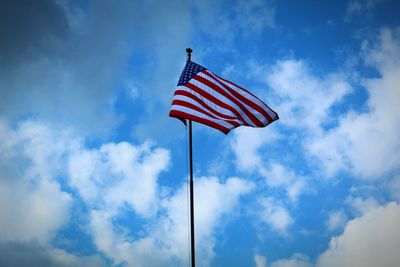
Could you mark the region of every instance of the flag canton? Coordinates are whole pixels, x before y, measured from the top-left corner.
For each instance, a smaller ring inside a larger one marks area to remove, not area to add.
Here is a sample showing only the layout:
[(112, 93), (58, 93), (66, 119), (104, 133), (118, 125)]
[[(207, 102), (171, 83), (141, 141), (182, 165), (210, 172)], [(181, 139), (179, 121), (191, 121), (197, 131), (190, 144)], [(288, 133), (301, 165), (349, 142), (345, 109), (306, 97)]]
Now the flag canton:
[(191, 79), (199, 72), (200, 72), (207, 69), (195, 63), (190, 61), (191, 62), (186, 63), (185, 67), (180, 77), (178, 84), (178, 86), (183, 85), (184, 85)]

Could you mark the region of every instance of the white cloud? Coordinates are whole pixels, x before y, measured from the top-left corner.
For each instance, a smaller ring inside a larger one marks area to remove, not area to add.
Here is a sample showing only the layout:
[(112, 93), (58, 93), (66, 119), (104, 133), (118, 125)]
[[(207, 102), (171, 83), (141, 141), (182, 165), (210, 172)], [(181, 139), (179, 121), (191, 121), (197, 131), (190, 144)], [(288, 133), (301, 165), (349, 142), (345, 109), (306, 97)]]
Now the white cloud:
[(310, 152), (320, 159), (328, 174), (333, 174), (340, 169), (350, 170), (357, 178), (374, 179), (379, 178), (399, 168), (400, 156), (400, 148), (398, 138), (400, 134), (400, 105), (396, 102), (400, 97), (400, 56), (400, 37), (399, 30), (393, 31), (386, 29), (381, 32), (378, 44), (373, 46), (364, 44), (365, 62), (376, 68), (381, 77), (366, 79), (364, 83), (369, 95), (367, 105), (368, 111), (359, 113), (352, 110), (340, 119), (338, 126), (320, 137), (310, 142), (309, 147)]
[(136, 213), (142, 216), (149, 217), (157, 211), (156, 198), (157, 200), (157, 178), (161, 171), (166, 170), (170, 160), (169, 151), (159, 148), (151, 149), (150, 145), (146, 143), (137, 147), (125, 142), (119, 143), (110, 143), (102, 145), (99, 149), (94, 149), (88, 150), (83, 148), (73, 153), (69, 159), (69, 175), (70, 183), (79, 193), (86, 202), (92, 207), (103, 206), (115, 212), (122, 208), (124, 204), (128, 204)]
[(47, 180), (37, 181), (25, 181), (0, 182), (0, 240), (5, 241), (22, 241), (37, 240), (43, 243), (48, 242), (63, 225), (69, 221), (69, 212), (72, 202), (72, 198), (66, 193), (61, 191), (58, 184)]
[(59, 249), (55, 249), (47, 246), (42, 245), (36, 242), (0, 242), (0, 255), (5, 255), (0, 258), (0, 266), (8, 266), (19, 267), (32, 266), (55, 267), (67, 267), (71, 266), (84, 267), (96, 267), (107, 266), (105, 262), (98, 256), (76, 256)]
[(378, 207), (379, 205), (378, 201), (372, 197), (364, 198), (366, 199), (359, 197), (349, 197), (346, 199), (346, 203), (352, 207), (356, 215), (360, 216), (361, 215), (369, 211)]
[(295, 254), (290, 258), (288, 259), (283, 259), (275, 261), (271, 263), (270, 267), (312, 267), (313, 265), (310, 261), (308, 257), (302, 254), (297, 254), (299, 253)]
[(266, 257), (263, 256), (258, 254), (255, 254), (254, 257), (255, 267), (266, 267), (267, 262)]
[[(161, 171), (166, 170), (170, 161), (168, 149), (156, 148), (147, 143), (135, 146), (125, 142), (104, 144), (98, 148), (86, 149), (78, 138), (66, 132), (57, 130), (44, 123), (29, 120), (17, 124), (15, 129), (10, 127), (7, 121), (1, 119), (0, 124), (0, 163), (1, 168), (0, 185), (0, 242), (13, 242), (23, 250), (22, 243), (34, 240), (44, 247), (43, 253), (36, 253), (33, 260), (42, 261), (59, 266), (83, 266), (87, 264), (102, 264), (98, 257), (79, 257), (52, 247), (52, 242), (59, 230), (68, 223), (74, 203), (71, 195), (61, 189), (69, 182), (89, 210), (89, 217), (96, 245), (114, 260), (125, 259), (109, 251), (125, 251), (133, 237), (120, 232), (122, 228), (114, 222), (122, 210), (131, 209), (146, 219), (153, 219), (160, 207), (159, 201), (157, 179)], [(138, 255), (148, 255), (144, 259), (151, 259), (159, 248), (156, 244), (152, 248), (150, 238), (144, 239), (137, 243)], [(246, 183), (230, 179), (227, 187), (237, 194), (246, 190)], [(26, 257), (21, 250), (19, 256)], [(163, 259), (158, 256), (157, 263)], [(225, 194), (230, 195), (229, 189)]]
[(68, 193), (63, 191), (60, 181), (66, 173), (64, 171), (67, 156), (76, 146), (79, 141), (67, 132), (53, 129), (47, 124), (39, 121), (29, 120), (18, 122), (13, 127), (4, 119), (0, 117), (0, 256), (0, 266), (106, 266), (99, 256), (77, 256), (60, 249), (53, 248), (51, 244), (57, 234), (69, 221), (74, 202), (72, 196)]
[(280, 123), (293, 127), (301, 128), (305, 128), (311, 131), (318, 131), (322, 123), (329, 119), (328, 113), (333, 104), (342, 99), (344, 95), (350, 92), (351, 88), (347, 82), (338, 74), (333, 74), (323, 77), (319, 77), (313, 74), (305, 63), (299, 60), (283, 60), (278, 62), (269, 70), (262, 70), (266, 82), (273, 90), (280, 100), (276, 107), (281, 118)]
[(226, 214), (233, 210), (238, 202), (240, 196), (247, 193), (253, 189), (254, 185), (252, 182), (247, 181), (237, 178), (228, 178), (225, 183), (221, 183), (216, 177), (211, 177), (209, 178), (205, 177), (197, 180), (195, 187), (195, 198), (196, 206), (195, 214), (198, 225), (198, 230), (200, 234), (199, 239), (207, 239), (201, 235), (207, 236), (207, 229), (212, 229), (218, 219), (222, 214)]
[(388, 186), (389, 188), (390, 194), (391, 192), (392, 197), (398, 201), (400, 201), (400, 175), (399, 175), (395, 177), (390, 181), (390, 182)]
[(397, 266), (400, 261), (400, 256), (398, 252), (400, 245), (400, 231), (398, 225), (400, 225), (400, 206), (396, 203), (392, 202), (384, 206), (371, 210), (360, 217), (348, 222), (342, 235), (332, 238), (329, 249), (322, 254), (318, 259), (317, 266), (324, 267), (335, 266), (363, 266), (367, 267), (384, 266)]
[(126, 89), (127, 93), (132, 99), (133, 100), (137, 99), (140, 96), (138, 84), (137, 86), (134, 81), (130, 80), (126, 82)]
[(329, 231), (335, 231), (333, 230), (341, 229), (346, 223), (347, 222), (347, 218), (346, 214), (342, 211), (333, 211), (329, 213), (328, 219), (325, 224), (326, 224), (326, 226)]
[(296, 203), (299, 196), (307, 190), (307, 183), (305, 177), (299, 176), (293, 171), (275, 162), (268, 159), (268, 152), (263, 151), (268, 145), (274, 142), (280, 137), (276, 131), (276, 128), (270, 127), (267, 129), (255, 129), (244, 127), (235, 130), (233, 134), (233, 138), (230, 139), (230, 145), (235, 157), (235, 164), (237, 169), (248, 172), (255, 172), (265, 178), (265, 182), (269, 187), (282, 188), (284, 189), (289, 200), (294, 204)]
[[(62, 191), (60, 181), (68, 182), (79, 195), (89, 210), (89, 223), (84, 228), (92, 235), (95, 246), (116, 264), (126, 263), (130, 266), (163, 266), (166, 261), (175, 266), (187, 262), (187, 225), (186, 186), (165, 195), (160, 195), (157, 180), (159, 174), (167, 168), (170, 162), (169, 151), (161, 148), (156, 148), (148, 143), (136, 146), (125, 142), (104, 144), (97, 148), (86, 149), (79, 139), (65, 132), (52, 129), (46, 124), (28, 120), (17, 125), (15, 129), (11, 128), (5, 120), (1, 120), (0, 127), (1, 166), (3, 170), (0, 182), (0, 223), (1, 227), (0, 236), (3, 242), (26, 242), (36, 240), (46, 247), (41, 254), (35, 254), (36, 260), (42, 260), (59, 265), (78, 265), (101, 263), (97, 257), (92, 258), (78, 257), (55, 248), (50, 245), (56, 234), (69, 221), (73, 198), (67, 193)], [(215, 234), (233, 216), (238, 215), (239, 198), (254, 189), (254, 183), (235, 178), (230, 178), (223, 182), (215, 177), (196, 178), (195, 188), (196, 210), (196, 235), (199, 263), (206, 267), (214, 256)], [(146, 221), (146, 226), (142, 230), (134, 229), (135, 236), (116, 221), (125, 209), (131, 209)], [(19, 203), (16, 207), (12, 203)]]
[(286, 168), (282, 165), (273, 161), (268, 167), (261, 167), (259, 171), (262, 176), (265, 177), (266, 183), (271, 187), (281, 187), (285, 189), (287, 196), (292, 203), (295, 204), (299, 196), (306, 191), (309, 190), (305, 177), (300, 176), (296, 174), (291, 170)]
[[(267, 28), (273, 28), (275, 25), (275, 9), (272, 3), (259, 0), (250, 0), (246, 1), (238, 1), (235, 3), (207, 1), (196, 2), (195, 7), (198, 14), (198, 18), (195, 21), (208, 36), (219, 41), (222, 39), (225, 43), (229, 43), (235, 39), (235, 35), (242, 35), (246, 36), (250, 34), (257, 35)], [(231, 9), (226, 9), (227, 4), (234, 8)], [(221, 42), (217, 42), (220, 44), (217, 49), (221, 49)]]
[(352, 88), (347, 81), (347, 75), (339, 73), (334, 73), (323, 75), (319, 75), (313, 72), (304, 60), (287, 59), (278, 61), (272, 67), (268, 67), (252, 62), (250, 67), (253, 69), (254, 77), (264, 82), (271, 88), (274, 95), (270, 98), (275, 108), (278, 112), (280, 116), (279, 124), (294, 129), (298, 129), (297, 134), (289, 137), (293, 140), (299, 140), (301, 137), (300, 143), (304, 146), (306, 153), (310, 152), (318, 158), (323, 158), (326, 172), (330, 174), (334, 173), (337, 169), (344, 167), (346, 161), (342, 160), (342, 155), (334, 149), (329, 149), (321, 144), (324, 140), (322, 137), (325, 126), (334, 124), (338, 121), (338, 116), (330, 114), (333, 106), (341, 101), (344, 97), (352, 91)]
[(61, 175), (60, 163), (63, 156), (65, 147), (68, 142), (64, 139), (66, 134), (54, 135), (45, 124), (29, 121), (17, 124), (15, 129), (11, 127), (3, 118), (0, 122), (0, 160), (1, 164), (0, 183), (0, 241), (24, 241), (37, 240), (43, 243), (49, 242), (59, 228), (69, 221), (69, 213), (72, 203), (72, 197), (67, 193), (62, 191), (56, 177)]
[[(382, 30), (378, 45), (363, 44), (364, 61), (377, 69), (382, 76), (374, 79), (366, 79), (362, 81), (370, 95), (367, 103), (368, 111), (360, 113), (352, 111), (341, 117), (335, 116), (329, 116), (333, 105), (340, 102), (352, 89), (343, 75), (333, 74), (320, 77), (312, 73), (303, 61), (295, 60), (288, 60), (278, 61), (276, 65), (269, 69), (253, 64), (254, 69), (260, 77), (267, 77), (264, 79), (277, 95), (274, 105), (280, 114), (280, 124), (306, 130), (303, 142), (306, 151), (322, 162), (326, 175), (331, 176), (336, 174), (338, 170), (349, 170), (355, 175), (362, 178), (375, 178), (386, 174), (396, 169), (400, 160), (400, 152), (397, 138), (400, 134), (399, 109), (396, 100), (400, 97), (398, 87), (400, 74), (399, 45), (399, 31)], [(338, 121), (338, 126), (326, 132), (321, 126)]]
[[(240, 198), (253, 190), (254, 184), (248, 181), (234, 177), (228, 179), (224, 182), (220, 181), (217, 177), (201, 177), (195, 179), (195, 193), (194, 191), (195, 203), (196, 242), (198, 249), (198, 257), (200, 265), (208, 266), (211, 260), (214, 256), (214, 247), (217, 241), (214, 236), (215, 233), (226, 225), (230, 218), (240, 215)], [(183, 200), (186, 195), (186, 189), (185, 187), (180, 190), (180, 195), (173, 196), (169, 201), (176, 201), (174, 197), (178, 196)], [(170, 214), (176, 214), (178, 211), (175, 206), (167, 206)], [(187, 221), (187, 218), (180, 217), (182, 223)], [(176, 222), (178, 218), (171, 217)]]
[(253, 33), (260, 33), (264, 29), (268, 27), (273, 28), (275, 23), (275, 8), (269, 3), (265, 1), (259, 0), (249, 0), (247, 1), (240, 1), (236, 7), (236, 14), (235, 18), (238, 26), (242, 31), (244, 33), (248, 32)]
[[(112, 216), (104, 211), (93, 211), (91, 217), (91, 228), (93, 232), (94, 241), (98, 248), (109, 257), (114, 260), (116, 264), (124, 262), (129, 266), (163, 266), (167, 265), (180, 266), (187, 264), (188, 244), (187, 189), (185, 184), (170, 196), (160, 200), (163, 207), (161, 217), (154, 217), (154, 221), (141, 238), (135, 239), (131, 237), (112, 224)], [(196, 249), (198, 264), (202, 266), (208, 266), (214, 255), (213, 249), (216, 241), (213, 235), (221, 223), (221, 218), (229, 218), (233, 210), (237, 208), (241, 196), (248, 193), (253, 187), (252, 183), (236, 178), (229, 178), (224, 184), (214, 177), (195, 178), (195, 197)]]
[(396, 267), (400, 261), (400, 257), (398, 250), (400, 243), (400, 231), (398, 226), (400, 223), (400, 205), (394, 201), (385, 205), (370, 209), (361, 216), (352, 220), (348, 221), (342, 234), (332, 238), (328, 249), (320, 254), (315, 264), (314, 264), (305, 256), (301, 254), (296, 254), (288, 259), (283, 259), (273, 262), (268, 266), (275, 267), (291, 266), (296, 267), (310, 266), (325, 267), (346, 267), (359, 266), (372, 267), (379, 266)]
[(381, 0), (362, 0), (364, 1), (357, 0), (353, 0), (348, 2), (346, 12), (345, 20), (349, 20), (356, 16), (357, 15), (361, 15), (365, 18), (366, 17), (370, 17), (371, 15), (371, 11), (375, 6), (381, 2), (383, 1)]
[[(299, 196), (309, 190), (309, 186), (304, 177), (298, 175), (294, 172), (278, 163), (265, 159), (268, 155), (264, 156), (261, 149), (271, 142), (278, 138), (274, 128), (269, 129), (265, 131), (248, 128), (240, 128), (235, 131), (233, 138), (230, 141), (230, 145), (234, 153), (236, 166), (240, 170), (256, 173), (265, 178), (265, 183), (259, 183), (259, 187), (265, 188), (265, 185), (271, 188), (279, 189), (284, 191), (291, 204), (296, 204)], [(259, 197), (258, 202), (261, 207), (258, 215), (261, 222), (269, 226), (273, 230), (282, 235), (287, 235), (287, 229), (294, 221), (285, 205), (272, 197)]]
[(254, 129), (246, 127), (242, 127), (237, 129), (233, 133), (233, 138), (230, 139), (230, 146), (234, 153), (235, 157), (235, 162), (238, 169), (246, 171), (251, 171), (260, 167), (263, 163), (261, 154), (260, 150), (264, 146), (275, 141), (279, 137), (277, 133), (272, 126), (267, 129)]
[(260, 198), (258, 201), (261, 206), (261, 211), (260, 209), (259, 214), (261, 221), (267, 224), (274, 230), (283, 235), (287, 235), (287, 228), (294, 222), (288, 210), (281, 204), (269, 196), (268, 198)]

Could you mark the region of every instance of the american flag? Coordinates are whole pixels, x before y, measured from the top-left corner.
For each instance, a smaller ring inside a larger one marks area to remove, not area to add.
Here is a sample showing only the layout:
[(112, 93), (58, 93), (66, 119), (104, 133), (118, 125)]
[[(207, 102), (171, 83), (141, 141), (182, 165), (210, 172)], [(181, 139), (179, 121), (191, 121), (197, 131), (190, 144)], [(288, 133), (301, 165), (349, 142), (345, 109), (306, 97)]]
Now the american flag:
[(277, 113), (271, 109), (262, 101), (247, 90), (213, 73), (196, 63), (188, 61), (181, 75), (175, 91), (169, 116), (177, 118), (186, 123), (186, 120), (192, 120), (219, 130), (226, 134), (231, 130), (242, 125), (253, 127), (264, 127), (271, 123), (279, 118)]

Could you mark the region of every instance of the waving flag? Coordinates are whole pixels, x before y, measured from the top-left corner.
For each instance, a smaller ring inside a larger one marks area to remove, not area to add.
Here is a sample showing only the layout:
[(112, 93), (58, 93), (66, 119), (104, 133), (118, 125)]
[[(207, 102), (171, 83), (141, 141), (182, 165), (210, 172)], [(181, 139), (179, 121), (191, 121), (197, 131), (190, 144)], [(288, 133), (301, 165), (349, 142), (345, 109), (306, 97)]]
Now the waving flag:
[(277, 113), (271, 109), (261, 100), (247, 90), (229, 81), (214, 74), (205, 68), (191, 61), (188, 61), (182, 73), (175, 91), (169, 116), (177, 118), (186, 123), (186, 120), (192, 120), (209, 126), (219, 130), (226, 134), (231, 130), (242, 125), (253, 127), (264, 127), (271, 123), (279, 118)]

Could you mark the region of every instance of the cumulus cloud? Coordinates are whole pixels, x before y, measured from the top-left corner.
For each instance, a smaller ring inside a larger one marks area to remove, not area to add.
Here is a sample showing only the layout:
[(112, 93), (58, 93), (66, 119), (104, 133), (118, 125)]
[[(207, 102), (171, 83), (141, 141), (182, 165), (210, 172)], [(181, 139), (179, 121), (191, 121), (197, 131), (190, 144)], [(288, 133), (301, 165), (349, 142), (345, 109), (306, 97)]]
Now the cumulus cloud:
[(22, 241), (37, 240), (41, 242), (46, 242), (50, 240), (60, 228), (68, 222), (69, 216), (69, 210), (71, 206), (72, 198), (66, 193), (61, 191), (58, 184), (50, 181), (42, 180), (44, 181), (21, 181), (8, 183), (3, 181), (0, 182), (0, 212), (1, 216), (0, 221), (0, 240), (11, 241)]
[(259, 215), (261, 220), (268, 225), (273, 229), (282, 235), (286, 235), (288, 227), (293, 223), (293, 219), (290, 214), (286, 207), (277, 201), (270, 197), (266, 198), (262, 197), (258, 201), (261, 206), (261, 209)]
[(29, 121), (18, 124), (14, 129), (3, 118), (0, 122), (0, 160), (1, 164), (0, 183), (0, 241), (24, 241), (37, 240), (43, 243), (48, 242), (54, 236), (55, 232), (68, 222), (72, 199), (68, 193), (62, 191), (56, 179), (62, 174), (61, 163), (67, 143), (61, 136), (56, 136), (43, 124)]
[(330, 244), (329, 249), (322, 254), (318, 259), (317, 266), (325, 267), (332, 266), (364, 266), (368, 267), (379, 266), (397, 266), (400, 261), (400, 257), (398, 251), (400, 244), (400, 232), (398, 226), (400, 222), (400, 206), (396, 203), (392, 202), (384, 206), (379, 207), (369, 211), (362, 216), (348, 222), (342, 235), (332, 238)]
[(93, 149), (89, 150), (84, 148), (75, 151), (69, 158), (69, 175), (70, 183), (79, 193), (88, 204), (93, 207), (104, 206), (115, 212), (126, 204), (130, 206), (138, 214), (147, 217), (156, 212), (157, 186), (157, 178), (161, 171), (166, 170), (170, 160), (169, 151), (159, 148), (152, 150), (149, 144), (145, 143), (138, 147), (136, 147), (126, 142), (119, 143), (110, 143), (102, 145), (99, 149)]
[(291, 135), (289, 140), (294, 140), (293, 142), (300, 143), (303, 147), (307, 155), (310, 153), (316, 157), (323, 159), (326, 173), (329, 175), (333, 174), (338, 169), (346, 167), (346, 161), (342, 161), (342, 155), (334, 149), (328, 149), (327, 146), (323, 147), (317, 142), (324, 142), (324, 137), (325, 129), (337, 123), (338, 116), (331, 116), (332, 108), (343, 100), (343, 98), (353, 90), (348, 81), (346, 75), (339, 72), (335, 73), (330, 73), (323, 75), (315, 73), (305, 60), (289, 59), (277, 61), (272, 67), (263, 65), (253, 62), (250, 65), (256, 78), (268, 85), (272, 90), (270, 98), (279, 114), (281, 119), (279, 124), (285, 127), (280, 129), (280, 132), (285, 129), (294, 129), (298, 130), (295, 136)]
[[(131, 266), (162, 266), (167, 262), (175, 266), (184, 264), (187, 259), (187, 188), (183, 186), (176, 190), (165, 190), (166, 194), (161, 195), (157, 179), (161, 172), (167, 170), (170, 160), (169, 151), (146, 143), (135, 146), (126, 142), (102, 144), (97, 148), (86, 148), (82, 140), (70, 132), (58, 130), (43, 122), (28, 120), (18, 123), (13, 128), (6, 120), (1, 120), (0, 129), (1, 166), (0, 195), (1, 202), (0, 209), (0, 242), (21, 250), (15, 252), (8, 260), (16, 264), (23, 264), (27, 259), (52, 266), (85, 265), (101, 265), (102, 261), (96, 256), (79, 257), (56, 248), (52, 244), (57, 234), (69, 221), (75, 203), (72, 199), (72, 193), (64, 192), (66, 187), (74, 193), (74, 197), (83, 203), (88, 211), (88, 216), (76, 220), (83, 220), (83, 230), (90, 234), (97, 249), (116, 264), (127, 264)], [(214, 248), (217, 241), (213, 235), (233, 216), (238, 215), (240, 198), (254, 189), (254, 183), (237, 178), (229, 178), (223, 181), (215, 177), (199, 177), (195, 183), (196, 218), (197, 226), (196, 231), (197, 249), (201, 264), (207, 267), (214, 255)], [(142, 229), (135, 229), (135, 235), (118, 221), (122, 213), (127, 210), (132, 211), (146, 222)], [(38, 244), (27, 244), (32, 241)]]
[(4, 255), (0, 259), (0, 266), (9, 266), (18, 267), (31, 266), (54, 267), (67, 267), (71, 266), (84, 267), (86, 266), (91, 267), (97, 267), (108, 266), (100, 256), (83, 256), (79, 257), (59, 249), (56, 249), (39, 244), (35, 242), (0, 242), (0, 255)]
[(300, 60), (290, 59), (279, 61), (270, 69), (258, 70), (264, 73), (265, 81), (273, 90), (279, 100), (275, 100), (275, 102), (280, 102), (274, 105), (278, 111), (281, 119), (280, 123), (293, 127), (306, 129), (310, 131), (318, 131), (322, 123), (327, 121), (330, 108), (338, 101), (351, 91), (351, 87), (340, 74), (331, 74), (326, 76), (320, 77), (314, 74), (304, 62)]
[(233, 134), (233, 138), (230, 139), (230, 146), (235, 156), (235, 161), (236, 165), (239, 170), (250, 171), (258, 168), (263, 165), (263, 161), (262, 156), (260, 151), (264, 146), (273, 142), (279, 138), (278, 134), (272, 126), (267, 129), (255, 129), (244, 127), (242, 127), (235, 130)]
[(315, 264), (307, 257), (301, 254), (296, 254), (288, 259), (282, 259), (271, 263), (271, 267), (291, 266), (295, 267), (314, 266), (318, 267), (357, 266), (373, 267), (378, 266), (384, 266), (393, 267), (397, 266), (400, 259), (398, 248), (400, 245), (400, 231), (398, 227), (400, 220), (400, 205), (394, 201), (383, 206), (372, 208), (361, 216), (347, 222), (342, 234), (331, 239), (328, 249), (319, 255)]
[(395, 177), (390, 181), (390, 182), (388, 186), (389, 188), (389, 190), (394, 199), (397, 199), (395, 200), (400, 201), (400, 175), (399, 175)]
[(273, 142), (280, 138), (274, 127), (267, 130), (246, 128), (240, 128), (234, 131), (232, 139), (230, 139), (230, 145), (235, 157), (235, 165), (237, 169), (247, 173), (256, 174), (265, 179), (258, 181), (258, 187), (265, 190), (272, 189), (284, 192), (285, 201), (281, 201), (273, 197), (259, 197), (258, 202), (261, 207), (258, 216), (261, 222), (280, 234), (287, 235), (287, 229), (294, 221), (286, 205), (286, 199), (288, 199), (289, 204), (296, 205), (299, 197), (310, 189), (306, 178), (297, 174), (292, 170), (274, 161), (268, 159), (269, 153), (264, 149)]
[(292, 204), (296, 204), (298, 199), (300, 195), (310, 190), (308, 183), (305, 177), (298, 175), (293, 171), (276, 162), (271, 162), (269, 166), (260, 168), (260, 174), (266, 179), (266, 184), (272, 188), (283, 188), (285, 191), (288, 198)]
[(72, 210), (75, 203), (71, 194), (64, 191), (62, 181), (65, 176), (66, 158), (77, 146), (78, 140), (65, 130), (56, 130), (43, 122), (35, 120), (27, 120), (12, 124), (1, 117), (0, 122), (0, 247), (0, 266), (7, 266), (106, 266), (100, 256), (77, 256), (53, 247), (52, 243), (60, 230), (70, 222)]
[(339, 125), (309, 143), (309, 150), (320, 159), (328, 174), (332, 174), (341, 169), (350, 170), (356, 177), (368, 179), (376, 179), (398, 169), (400, 160), (400, 149), (398, 137), (400, 133), (400, 107), (396, 101), (400, 96), (400, 90), (398, 85), (400, 81), (400, 45), (399, 30), (384, 29), (380, 34), (378, 43), (373, 45), (366, 43), (364, 47), (364, 58), (366, 63), (377, 69), (380, 77), (365, 79), (364, 84), (369, 95), (366, 112), (351, 111), (339, 120)]
[(302, 254), (297, 254), (294, 254), (291, 258), (287, 259), (278, 260), (271, 263), (270, 267), (309, 267), (313, 266), (308, 257)]
[(258, 254), (255, 254), (254, 257), (255, 267), (266, 267), (267, 262), (266, 257), (263, 256)]
[[(82, 202), (88, 211), (88, 217), (75, 219), (81, 220), (88, 219), (88, 222), (82, 221), (85, 231), (92, 235), (95, 246), (113, 261), (119, 263), (127, 262), (131, 266), (160, 266), (164, 260), (174, 262), (177, 258), (179, 262), (186, 259), (187, 217), (181, 216), (187, 212), (185, 195), (186, 191), (183, 187), (176, 195), (165, 198), (160, 197), (157, 179), (161, 172), (167, 170), (170, 160), (169, 151), (146, 143), (136, 146), (126, 142), (114, 143), (106, 143), (97, 148), (87, 149), (81, 140), (67, 131), (55, 129), (42, 122), (29, 120), (23, 121), (12, 127), (3, 118), (0, 122), (0, 160), (1, 164), (0, 189), (0, 243), (21, 250), (14, 252), (15, 257), (10, 257), (5, 261), (23, 265), (28, 259), (33, 262), (40, 262), (49, 266), (77, 266), (96, 265), (101, 266), (102, 262), (98, 256), (79, 257), (53, 247), (52, 244), (57, 234), (69, 221), (75, 203), (72, 198), (72, 194), (64, 191), (69, 185), (74, 193), (74, 197)], [(236, 178), (230, 178), (224, 183), (219, 182), (216, 178), (200, 179), (197, 189), (204, 205), (198, 204), (198, 219), (205, 229), (199, 228), (198, 242), (204, 246), (204, 260), (211, 258), (213, 249), (212, 233), (221, 216), (229, 213), (238, 202), (239, 197), (252, 189), (252, 184)], [(145, 220), (151, 227), (137, 240), (117, 222), (120, 215), (128, 209)], [(165, 236), (167, 241), (159, 246)], [(132, 247), (137, 254), (131, 253)], [(210, 198), (203, 197), (211, 193)], [(155, 265), (148, 265), (153, 261)], [(154, 256), (159, 252), (159, 257)]]
[(379, 205), (378, 201), (372, 197), (363, 198), (359, 197), (353, 197), (351, 196), (346, 199), (346, 203), (351, 207), (356, 215), (359, 216), (373, 209), (378, 207)]
[[(148, 231), (144, 233), (142, 237), (136, 239), (129, 236), (112, 224), (112, 216), (105, 211), (94, 210), (91, 215), (91, 227), (95, 243), (102, 252), (112, 259), (116, 264), (125, 263), (129, 266), (163, 266), (167, 265), (182, 266), (187, 265), (188, 256), (187, 203), (187, 186), (183, 186), (168, 197), (161, 199), (162, 205), (162, 215), (154, 218)], [(196, 242), (198, 263), (202, 266), (209, 266), (210, 261), (214, 256), (213, 249), (216, 241), (213, 235), (218, 228), (222, 218), (229, 218), (232, 211), (239, 203), (240, 197), (248, 193), (253, 187), (252, 183), (236, 178), (230, 178), (223, 182), (215, 177), (201, 177), (196, 179), (195, 188), (195, 202)]]
[(264, 130), (262, 129), (253, 129), (244, 127), (236, 129), (230, 141), (230, 145), (235, 157), (235, 164), (238, 170), (244, 171), (250, 173), (258, 173), (260, 176), (265, 178), (265, 183), (268, 187), (282, 189), (285, 191), (287, 197), (293, 205), (296, 203), (299, 196), (307, 191), (307, 182), (305, 177), (298, 175), (291, 169), (271, 160), (268, 160), (269, 153), (266, 149), (269, 145), (281, 138), (276, 129), (272, 127)]

